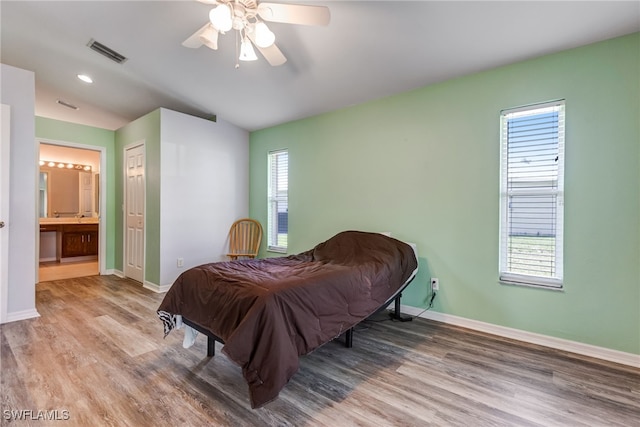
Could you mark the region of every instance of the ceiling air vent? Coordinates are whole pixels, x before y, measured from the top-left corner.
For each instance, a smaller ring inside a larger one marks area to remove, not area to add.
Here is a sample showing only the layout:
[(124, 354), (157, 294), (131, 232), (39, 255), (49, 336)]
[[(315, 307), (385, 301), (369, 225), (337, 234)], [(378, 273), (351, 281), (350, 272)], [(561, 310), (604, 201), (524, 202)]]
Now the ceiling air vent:
[(78, 110), (80, 108), (70, 103), (60, 99), (57, 99), (56, 102), (61, 105), (74, 110)]
[(121, 54), (98, 42), (92, 39), (88, 42), (88, 46), (95, 51), (117, 63), (121, 64), (127, 60), (127, 58)]

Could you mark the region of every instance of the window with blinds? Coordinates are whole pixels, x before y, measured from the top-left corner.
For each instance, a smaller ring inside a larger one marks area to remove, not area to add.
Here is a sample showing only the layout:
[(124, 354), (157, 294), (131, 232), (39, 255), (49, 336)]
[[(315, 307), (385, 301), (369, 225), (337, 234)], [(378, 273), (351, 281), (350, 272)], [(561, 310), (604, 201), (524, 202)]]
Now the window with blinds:
[(268, 210), (267, 233), (267, 242), (268, 250), (278, 252), (286, 252), (288, 240), (288, 150), (279, 150), (268, 153)]
[(506, 110), (501, 113), (501, 198), (500, 239), (500, 280), (504, 282), (553, 288), (562, 288), (563, 266), (563, 207), (565, 123), (564, 100), (514, 109)]

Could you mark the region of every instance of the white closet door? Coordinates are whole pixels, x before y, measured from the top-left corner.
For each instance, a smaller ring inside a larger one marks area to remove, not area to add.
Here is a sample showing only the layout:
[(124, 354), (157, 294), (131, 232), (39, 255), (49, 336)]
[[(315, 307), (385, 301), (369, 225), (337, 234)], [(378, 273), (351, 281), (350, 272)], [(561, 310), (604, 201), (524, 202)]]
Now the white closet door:
[(145, 196), (145, 161), (144, 144), (142, 144), (126, 149), (125, 159), (126, 169), (125, 192), (126, 196), (125, 205), (126, 226), (125, 241), (125, 276), (143, 283), (144, 277), (144, 236), (145, 218), (144, 214)]

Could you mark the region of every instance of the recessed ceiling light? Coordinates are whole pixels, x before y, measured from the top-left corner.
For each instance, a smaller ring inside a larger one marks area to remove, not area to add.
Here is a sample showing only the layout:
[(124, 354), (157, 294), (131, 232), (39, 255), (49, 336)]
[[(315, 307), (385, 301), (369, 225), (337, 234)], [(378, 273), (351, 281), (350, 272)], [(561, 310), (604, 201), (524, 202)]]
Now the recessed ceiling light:
[(88, 75), (82, 74), (78, 74), (77, 77), (81, 80), (87, 83), (93, 83), (93, 80)]

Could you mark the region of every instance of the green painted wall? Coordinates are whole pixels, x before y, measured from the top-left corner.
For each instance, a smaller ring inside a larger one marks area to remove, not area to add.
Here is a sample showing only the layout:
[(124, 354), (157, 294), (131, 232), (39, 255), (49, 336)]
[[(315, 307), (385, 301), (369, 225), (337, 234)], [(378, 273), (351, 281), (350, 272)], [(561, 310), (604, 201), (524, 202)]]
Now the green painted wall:
[(115, 153), (114, 147), (115, 135), (114, 131), (41, 117), (36, 117), (35, 123), (36, 129), (36, 137), (52, 140), (70, 142), (98, 147), (104, 147), (106, 152), (106, 158), (107, 170), (100, 173), (105, 173), (107, 179), (106, 208), (106, 221), (102, 220), (102, 226), (106, 226), (106, 269), (113, 269), (115, 265), (115, 241), (116, 229), (115, 225), (117, 212), (115, 208), (116, 193), (115, 178), (115, 165), (114, 161)]
[[(160, 160), (161, 128), (160, 124), (161, 110), (158, 109), (124, 126), (116, 131), (115, 144), (116, 149), (115, 168), (118, 172), (115, 177), (116, 189), (116, 206), (124, 206), (123, 192), (124, 184), (124, 149), (130, 144), (145, 141), (145, 192), (145, 267), (144, 280), (156, 284), (160, 284)], [(124, 272), (123, 259), (123, 233), (124, 227), (122, 214), (117, 217), (115, 227), (117, 231), (115, 238), (116, 268)]]
[[(301, 252), (345, 229), (391, 231), (395, 237), (418, 243), (421, 271), (402, 298), (404, 304), (425, 308), (429, 276), (439, 277), (441, 289), (433, 309), (443, 313), (640, 355), (640, 38), (638, 33), (422, 88), (385, 99), (251, 133), (250, 214), (266, 225), (266, 152), (276, 149), (289, 148), (289, 253)], [(502, 109), (562, 98), (566, 99), (565, 280), (563, 292), (503, 285), (498, 282), (499, 170), (499, 114)]]

